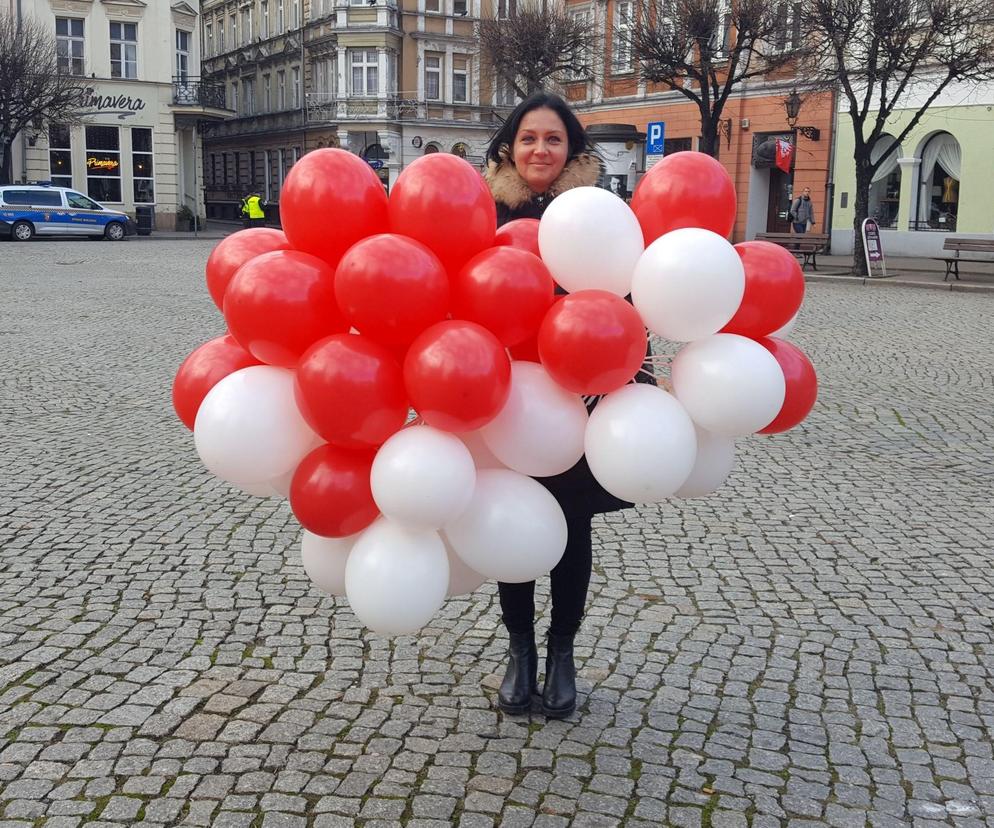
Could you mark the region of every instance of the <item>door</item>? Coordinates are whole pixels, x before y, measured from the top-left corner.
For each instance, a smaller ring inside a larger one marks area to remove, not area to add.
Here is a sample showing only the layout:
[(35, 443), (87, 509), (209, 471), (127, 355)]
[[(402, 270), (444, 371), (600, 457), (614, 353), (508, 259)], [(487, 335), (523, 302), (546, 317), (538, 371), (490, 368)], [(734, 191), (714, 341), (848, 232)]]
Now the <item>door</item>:
[(776, 166), (769, 168), (770, 178), (766, 232), (790, 233), (791, 227), (788, 217), (792, 195), (792, 177), (785, 173)]

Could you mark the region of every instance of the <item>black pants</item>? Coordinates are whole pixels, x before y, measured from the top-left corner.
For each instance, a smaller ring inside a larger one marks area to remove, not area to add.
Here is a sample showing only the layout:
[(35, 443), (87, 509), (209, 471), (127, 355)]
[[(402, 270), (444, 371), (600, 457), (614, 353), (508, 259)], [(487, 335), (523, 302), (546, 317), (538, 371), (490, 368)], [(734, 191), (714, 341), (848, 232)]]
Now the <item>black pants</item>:
[[(576, 635), (583, 617), (592, 568), (591, 514), (588, 509), (567, 509), (563, 510), (567, 521), (568, 537), (566, 549), (562, 558), (551, 572), (551, 591), (552, 605), (550, 633), (557, 635)], [(534, 599), (535, 581), (523, 583), (498, 583), (503, 622), (510, 633), (527, 633), (533, 629), (535, 612)]]

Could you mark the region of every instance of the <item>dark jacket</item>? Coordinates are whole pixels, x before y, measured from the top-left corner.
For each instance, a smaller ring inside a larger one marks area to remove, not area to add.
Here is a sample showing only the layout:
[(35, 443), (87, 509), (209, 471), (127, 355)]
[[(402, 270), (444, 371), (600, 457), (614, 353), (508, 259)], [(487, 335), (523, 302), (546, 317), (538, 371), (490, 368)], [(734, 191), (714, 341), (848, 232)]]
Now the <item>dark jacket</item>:
[[(524, 218), (540, 219), (549, 203), (559, 194), (575, 187), (595, 185), (600, 175), (600, 163), (594, 155), (584, 154), (567, 163), (562, 172), (545, 194), (537, 194), (529, 189), (512, 164), (504, 147), (501, 153), (502, 163), (489, 162), (484, 175), (495, 199), (498, 227), (512, 220)], [(609, 494), (594, 478), (584, 456), (575, 466), (562, 474), (536, 479), (552, 493), (568, 515), (607, 513), (634, 505)], [(655, 384), (654, 380), (640, 373), (635, 381)], [(591, 411), (596, 404), (596, 398), (587, 405)], [(648, 362), (643, 368), (650, 369)]]

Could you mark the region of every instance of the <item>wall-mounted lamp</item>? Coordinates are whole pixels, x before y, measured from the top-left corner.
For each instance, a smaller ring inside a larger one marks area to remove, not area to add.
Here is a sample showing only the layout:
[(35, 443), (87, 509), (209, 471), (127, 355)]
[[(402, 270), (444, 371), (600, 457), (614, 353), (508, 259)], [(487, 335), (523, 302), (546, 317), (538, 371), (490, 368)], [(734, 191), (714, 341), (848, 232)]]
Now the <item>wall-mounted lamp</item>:
[(784, 100), (784, 104), (787, 118), (787, 122), (790, 128), (798, 132), (810, 140), (817, 141), (820, 139), (820, 129), (810, 126), (796, 126), (803, 100), (794, 88)]

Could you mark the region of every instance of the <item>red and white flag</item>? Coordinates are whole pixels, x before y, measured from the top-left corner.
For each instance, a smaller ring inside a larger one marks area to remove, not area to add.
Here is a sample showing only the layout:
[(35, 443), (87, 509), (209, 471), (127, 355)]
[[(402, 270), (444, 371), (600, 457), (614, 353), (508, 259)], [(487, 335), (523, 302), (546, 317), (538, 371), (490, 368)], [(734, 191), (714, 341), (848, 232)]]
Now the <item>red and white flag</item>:
[(789, 175), (791, 167), (794, 150), (794, 145), (786, 139), (778, 138), (776, 141), (775, 165)]

